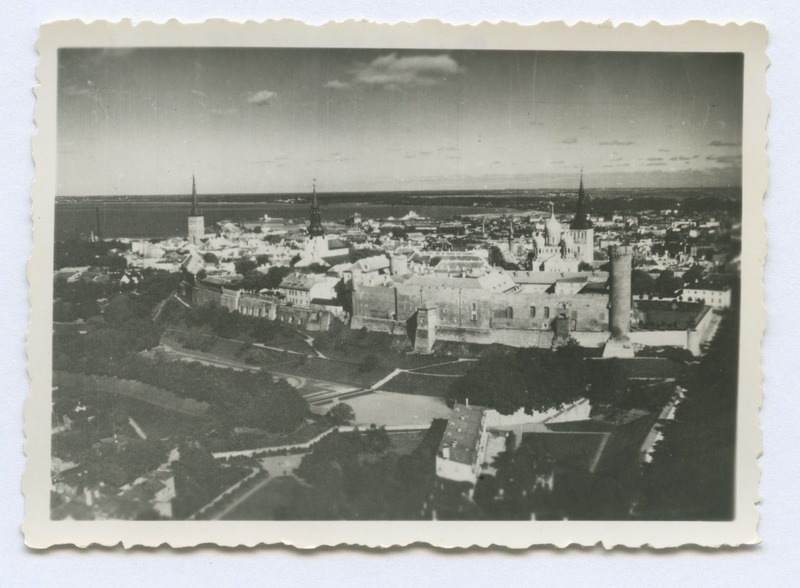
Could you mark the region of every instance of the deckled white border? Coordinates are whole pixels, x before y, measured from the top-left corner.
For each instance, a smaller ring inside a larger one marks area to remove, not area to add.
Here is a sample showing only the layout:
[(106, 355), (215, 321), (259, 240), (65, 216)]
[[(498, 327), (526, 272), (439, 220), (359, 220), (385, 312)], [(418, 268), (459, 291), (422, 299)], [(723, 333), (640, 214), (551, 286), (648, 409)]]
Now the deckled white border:
[[(54, 545), (192, 546), (207, 544), (230, 547), (281, 543), (301, 548), (342, 545), (384, 547), (424, 543), (443, 548), (502, 546), (520, 549), (535, 545), (591, 545), (664, 548), (685, 545), (715, 546), (757, 543), (759, 458), (762, 446), (758, 415), (761, 399), (760, 345), (766, 319), (761, 278), (767, 243), (761, 205), (767, 185), (766, 131), (768, 101), (765, 91), (767, 29), (757, 24), (719, 26), (697, 21), (671, 27), (652, 23), (645, 26), (578, 23), (572, 26), (555, 22), (525, 27), (509, 23), (453, 26), (436, 21), (389, 25), (350, 21), (311, 27), (296, 21), (249, 22), (242, 24), (213, 20), (187, 26), (172, 20), (164, 24), (63, 21), (43, 26), (37, 48), (39, 55), (36, 115), (37, 130), (33, 140), (36, 174), (32, 194), (34, 245), (28, 271), (32, 312), (27, 349), (31, 389), (24, 408), (27, 462), (22, 484), (26, 499), (26, 517), (22, 527), (27, 545), (38, 549)], [(736, 520), (729, 522), (393, 522), (316, 522), (202, 521), (183, 522), (50, 521), (50, 391), (52, 356), (52, 266), (54, 223), (57, 47), (233, 46), (461, 49), (740, 52), (745, 53), (743, 148), (742, 308), (740, 358), (736, 474)]]

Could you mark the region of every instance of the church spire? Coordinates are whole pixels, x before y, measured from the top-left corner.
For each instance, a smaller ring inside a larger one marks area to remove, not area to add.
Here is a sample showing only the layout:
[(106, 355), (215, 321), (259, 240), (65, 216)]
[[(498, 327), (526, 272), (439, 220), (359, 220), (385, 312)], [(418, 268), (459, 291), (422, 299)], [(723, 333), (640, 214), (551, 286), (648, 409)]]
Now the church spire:
[(196, 183), (194, 173), (192, 179), (192, 204), (191, 209), (190, 216), (198, 216), (197, 201)]
[(316, 189), (316, 179), (314, 179), (312, 186), (312, 202), (310, 208), (310, 214), (308, 232), (310, 236), (315, 237), (324, 235), (324, 230), (321, 219), (321, 212), (318, 203)]
[(592, 224), (587, 215), (586, 206), (586, 200), (583, 181), (583, 169), (581, 169), (578, 197), (575, 216), (574, 217), (570, 224), (570, 229), (581, 230), (592, 228)]

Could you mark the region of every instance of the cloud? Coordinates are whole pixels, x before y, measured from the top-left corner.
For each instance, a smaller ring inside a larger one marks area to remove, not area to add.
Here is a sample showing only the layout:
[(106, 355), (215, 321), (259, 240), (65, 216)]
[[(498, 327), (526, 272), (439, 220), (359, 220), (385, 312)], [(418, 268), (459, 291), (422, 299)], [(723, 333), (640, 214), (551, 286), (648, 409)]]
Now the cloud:
[(273, 102), (277, 97), (277, 93), (269, 90), (262, 90), (251, 94), (247, 99), (248, 104), (260, 105), (267, 105)]
[(612, 140), (610, 141), (603, 141), (599, 143), (599, 145), (618, 146), (627, 146), (635, 144), (633, 141), (628, 141)]
[(646, 162), (645, 166), (665, 166), (666, 164), (665, 162), (661, 161), (651, 161), (647, 163)]
[(716, 147), (736, 147), (741, 146), (741, 142), (726, 142), (718, 140), (714, 140), (709, 143), (709, 146)]
[(342, 81), (338, 79), (332, 79), (327, 82), (322, 86), (325, 88), (337, 90), (340, 89), (346, 89), (350, 87), (350, 84)]
[(647, 161), (663, 161), (663, 158), (661, 157), (649, 157), (648, 156)]
[(578, 141), (577, 137), (568, 137), (561, 140), (561, 143), (566, 144), (574, 144), (578, 142)]
[(370, 64), (363, 64), (352, 69), (349, 73), (351, 79), (347, 80), (334, 79), (325, 84), (325, 88), (342, 89), (356, 85), (394, 90), (406, 87), (418, 87), (435, 85), (444, 81), (450, 77), (463, 72), (463, 68), (448, 54), (430, 55), (411, 55), (399, 57), (395, 52), (375, 58)]
[(529, 126), (544, 126), (544, 122), (538, 121), (529, 121)]
[(689, 161), (694, 158), (693, 157), (685, 156), (680, 155), (682, 156), (674, 156), (669, 158), (670, 161)]
[(624, 158), (622, 156), (618, 156), (617, 157), (613, 157), (612, 156), (611, 161), (617, 162), (618, 161), (622, 161)]
[(669, 149), (663, 148), (659, 148), (658, 151), (664, 153), (666, 153), (670, 151)]

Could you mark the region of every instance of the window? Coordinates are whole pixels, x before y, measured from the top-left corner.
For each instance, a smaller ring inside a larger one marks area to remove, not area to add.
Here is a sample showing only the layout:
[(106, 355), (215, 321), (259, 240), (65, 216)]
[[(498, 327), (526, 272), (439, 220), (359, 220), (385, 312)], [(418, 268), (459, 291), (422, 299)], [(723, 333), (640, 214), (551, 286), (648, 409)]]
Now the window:
[(535, 306), (531, 306), (530, 309), (530, 318), (535, 318), (536, 316), (536, 308)]
[(477, 304), (476, 302), (472, 302), (471, 307), (471, 319), (473, 322), (477, 322), (478, 317), (477, 310)]
[(550, 318), (550, 309), (549, 307), (545, 307), (544, 310), (544, 318)]
[(506, 310), (506, 318), (511, 319), (513, 319), (513, 309), (510, 305)]

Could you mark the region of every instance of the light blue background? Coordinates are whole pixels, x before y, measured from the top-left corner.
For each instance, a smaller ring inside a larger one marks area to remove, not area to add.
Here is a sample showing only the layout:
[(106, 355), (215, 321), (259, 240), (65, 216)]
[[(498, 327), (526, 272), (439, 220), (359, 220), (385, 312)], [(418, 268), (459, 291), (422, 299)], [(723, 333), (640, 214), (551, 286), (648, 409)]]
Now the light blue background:
[[(246, 584), (305, 586), (339, 584), (354, 586), (436, 585), (443, 586), (567, 585), (702, 586), (786, 585), (800, 578), (798, 486), (800, 399), (797, 374), (797, 336), (800, 332), (798, 238), (800, 228), (798, 121), (800, 10), (792, 0), (674, 0), (668, 1), (515, 0), (382, 3), (372, 0), (339, 0), (332, 3), (285, 1), (135, 0), (1, 0), (0, 5), (0, 79), (3, 85), (0, 94), (0, 156), (2, 212), (0, 219), (0, 307), (3, 311), (0, 362), (0, 390), (4, 394), (0, 420), (0, 497), (0, 584), (11, 586), (162, 586)], [(691, 551), (666, 554), (591, 550), (472, 553), (451, 554), (420, 548), (383, 553), (334, 550), (309, 555), (282, 549), (230, 552), (205, 549), (180, 553), (110, 550), (77, 551), (62, 548), (39, 554), (25, 548), (18, 527), (25, 511), (19, 487), (23, 465), (22, 404), (28, 387), (23, 347), (28, 313), (25, 267), (30, 248), (29, 193), (33, 170), (29, 147), (33, 126), (34, 44), (39, 23), (73, 17), (164, 21), (170, 18), (196, 22), (212, 16), (238, 20), (292, 17), (316, 24), (353, 17), (395, 22), (436, 16), (455, 23), (507, 20), (529, 23), (545, 20), (631, 21), (641, 25), (653, 19), (672, 25), (692, 18), (724, 22), (761, 21), (770, 29), (768, 91), (773, 105), (769, 125), (770, 187), (764, 203), (769, 235), (766, 286), (770, 322), (764, 343), (765, 401), (761, 416), (766, 450), (763, 457), (761, 547), (717, 552)]]

